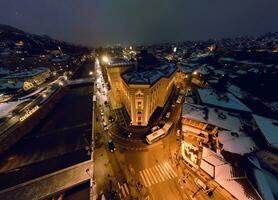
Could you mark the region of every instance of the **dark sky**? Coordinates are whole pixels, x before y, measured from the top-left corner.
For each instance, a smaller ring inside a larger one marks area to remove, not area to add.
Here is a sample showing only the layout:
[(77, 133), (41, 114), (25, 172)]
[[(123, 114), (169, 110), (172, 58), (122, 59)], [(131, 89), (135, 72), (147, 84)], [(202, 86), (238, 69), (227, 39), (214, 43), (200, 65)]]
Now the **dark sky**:
[(278, 31), (278, 0), (0, 0), (0, 23), (14, 26), (28, 32), (40, 34), (46, 34), (56, 38), (81, 44), (94, 46), (99, 45), (121, 43), (123, 44), (137, 42), (158, 42), (201, 39), (228, 37), (243, 35), (257, 35), (265, 32), (274, 31)]

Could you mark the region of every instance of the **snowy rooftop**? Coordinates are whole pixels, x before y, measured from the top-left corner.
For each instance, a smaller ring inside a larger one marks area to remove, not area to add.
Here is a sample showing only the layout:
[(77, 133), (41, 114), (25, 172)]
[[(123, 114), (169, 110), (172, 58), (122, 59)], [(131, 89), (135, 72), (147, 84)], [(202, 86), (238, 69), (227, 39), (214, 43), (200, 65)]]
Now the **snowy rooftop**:
[(31, 70), (18, 72), (17, 73), (13, 73), (9, 75), (4, 77), (6, 79), (17, 78), (30, 77), (35, 76), (39, 74), (49, 70), (48, 68), (42, 67), (38, 67), (40, 68), (35, 68)]
[(112, 57), (114, 58), (110, 58), (109, 61), (109, 67), (123, 66), (132, 65), (133, 63), (128, 60), (124, 58)]
[(24, 101), (13, 101), (6, 103), (0, 103), (0, 118), (5, 117), (6, 117), (20, 104), (26, 101), (27, 100), (22, 100)]
[(242, 103), (230, 93), (216, 93), (214, 90), (210, 89), (198, 89), (198, 92), (202, 102), (209, 105), (220, 107), (232, 110), (243, 111), (248, 112), (252, 112), (249, 108)]
[(0, 67), (0, 74), (2, 75), (6, 75), (10, 73), (10, 70), (6, 68)]
[(248, 94), (248, 93), (244, 91), (240, 88), (232, 84), (229, 84), (227, 88), (228, 92), (229, 92), (238, 98), (242, 99), (250, 94)]
[(278, 121), (273, 119), (268, 118), (257, 115), (254, 114), (253, 117), (257, 125), (261, 131), (267, 141), (269, 145), (275, 148), (278, 148)]
[(204, 75), (209, 74), (209, 70), (207, 65), (205, 64), (203, 65), (196, 70), (197, 71), (200, 73)]
[[(235, 116), (232, 114), (226, 111), (206, 106), (202, 106), (194, 104), (190, 104), (184, 103), (183, 106), (182, 113), (182, 117), (213, 125), (235, 132), (239, 132), (240, 131), (241, 123), (239, 117)], [(207, 119), (206, 116), (206, 110), (208, 111), (207, 114)]]
[(182, 65), (181, 68), (182, 72), (187, 73), (192, 73), (192, 72), (194, 69), (195, 68), (191, 66), (186, 64), (187, 65)]
[(254, 178), (258, 187), (258, 189), (263, 198), (269, 200), (275, 200), (274, 196), (275, 192), (277, 197), (277, 191), (275, 187), (278, 183), (278, 181), (275, 176), (274, 174), (273, 174), (269, 171), (262, 168), (258, 159), (254, 156), (249, 156), (248, 159), (254, 166), (252, 171), (253, 171)]
[(227, 62), (235, 62), (237, 61), (233, 58), (229, 57), (222, 57), (218, 60), (220, 61)]
[(135, 71), (129, 72), (122, 74), (122, 77), (125, 82), (129, 84), (153, 84), (163, 77), (170, 77), (176, 70), (176, 66), (173, 64), (169, 64), (167, 65), (163, 65), (149, 69), (141, 71)]
[(254, 142), (251, 137), (248, 137), (245, 133), (241, 132), (233, 133), (229, 131), (219, 131), (218, 136), (218, 137), (220, 141), (223, 145), (223, 149), (226, 151), (238, 154), (243, 155), (247, 153), (250, 153), (257, 149), (257, 148)]
[[(205, 147), (204, 146), (203, 152), (202, 159), (214, 166), (215, 166), (214, 177), (215, 181), (218, 183), (230, 193), (235, 197), (240, 200), (262, 200), (262, 199), (256, 190), (246, 177), (245, 174), (244, 170), (238, 167), (236, 168), (234, 167), (230, 164), (225, 161), (222, 157), (215, 153)], [(204, 171), (209, 170), (201, 165), (201, 166)]]

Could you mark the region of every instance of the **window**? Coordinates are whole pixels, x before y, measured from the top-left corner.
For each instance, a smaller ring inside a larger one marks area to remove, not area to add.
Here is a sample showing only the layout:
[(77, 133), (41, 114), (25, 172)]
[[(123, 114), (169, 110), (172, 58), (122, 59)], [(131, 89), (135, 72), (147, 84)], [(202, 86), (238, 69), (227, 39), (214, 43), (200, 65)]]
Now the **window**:
[(139, 121), (141, 121), (141, 117), (139, 115), (138, 120)]
[(138, 111), (137, 114), (141, 114), (141, 111)]

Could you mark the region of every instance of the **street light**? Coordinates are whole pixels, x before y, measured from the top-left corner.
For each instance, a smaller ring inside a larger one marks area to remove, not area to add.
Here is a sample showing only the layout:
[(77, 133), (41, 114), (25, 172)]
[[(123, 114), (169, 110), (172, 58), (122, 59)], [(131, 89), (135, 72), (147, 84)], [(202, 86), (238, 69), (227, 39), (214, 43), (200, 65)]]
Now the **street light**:
[(89, 75), (93, 75), (93, 71), (91, 71), (90, 70)]
[(103, 62), (108, 63), (109, 63), (109, 58), (107, 56), (103, 56), (102, 58)]

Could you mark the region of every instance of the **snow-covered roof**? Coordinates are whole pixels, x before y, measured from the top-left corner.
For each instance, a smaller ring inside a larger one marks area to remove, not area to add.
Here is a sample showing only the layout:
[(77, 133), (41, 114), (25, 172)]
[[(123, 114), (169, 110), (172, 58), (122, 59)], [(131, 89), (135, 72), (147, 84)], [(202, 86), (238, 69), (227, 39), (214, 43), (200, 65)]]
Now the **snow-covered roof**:
[[(275, 200), (274, 196), (269, 183), (266, 177), (266, 175), (267, 171), (262, 169), (258, 160), (255, 156), (250, 156), (248, 157), (249, 161), (254, 164), (253, 171), (254, 177), (258, 187), (258, 190), (263, 198), (269, 200)], [(276, 183), (277, 185), (277, 182)]]
[(10, 73), (10, 70), (6, 68), (0, 67), (0, 74), (2, 75), (6, 75)]
[[(227, 111), (206, 106), (204, 106), (193, 104), (184, 103), (183, 106), (182, 113), (182, 117), (213, 125), (235, 132), (236, 132), (240, 131), (241, 123), (240, 119)], [(206, 109), (207, 111), (207, 119), (206, 116)]]
[(13, 73), (9, 75), (4, 77), (6, 79), (17, 78), (32, 77), (44, 72), (48, 71), (50, 69), (43, 67), (38, 67), (40, 68), (35, 68), (31, 70), (18, 72), (17, 73)]
[(22, 101), (15, 101), (4, 103), (0, 103), (0, 117), (5, 117), (10, 114), (10, 112), (16, 108), (16, 106), (17, 106), (22, 103), (26, 101), (26, 100)]
[[(214, 152), (209, 149), (205, 147), (204, 146), (203, 151), (202, 159), (214, 166), (214, 177), (215, 181), (228, 191), (231, 194), (236, 198), (240, 200), (262, 200), (262, 199), (256, 190), (253, 186), (249, 181), (245, 174), (244, 170), (239, 167), (235, 168), (230, 164), (226, 162), (223, 158)], [(211, 169), (201, 168), (205, 171)]]
[(153, 84), (163, 77), (170, 77), (176, 70), (176, 66), (173, 64), (169, 64), (167, 65), (163, 65), (155, 67), (155, 68), (138, 71), (127, 72), (123, 74), (122, 75), (123, 80), (128, 84)]
[(182, 72), (187, 73), (192, 73), (192, 72), (194, 69), (195, 68), (188, 65), (182, 65), (181, 68)]
[(201, 74), (206, 75), (210, 73), (208, 68), (206, 64), (203, 65), (197, 69), (195, 70), (197, 71)]
[(247, 73), (247, 71), (243, 70), (237, 70), (236, 73), (242, 75), (248, 74)]
[(229, 93), (216, 93), (214, 90), (210, 89), (198, 89), (198, 92), (202, 102), (209, 105), (220, 107), (232, 110), (243, 111), (248, 112), (252, 112), (249, 108), (242, 103), (231, 94)]
[(134, 64), (130, 61), (124, 58), (114, 57), (113, 57), (109, 59), (109, 67), (112, 67), (125, 66), (133, 65)]
[(264, 117), (254, 114), (252, 115), (258, 127), (261, 131), (266, 140), (269, 145), (275, 148), (278, 148), (278, 120), (276, 120)]
[(229, 84), (227, 87), (227, 91), (229, 92), (238, 98), (242, 99), (243, 98), (248, 94), (246, 92), (242, 91), (242, 89), (232, 84)]
[(218, 60), (220, 61), (227, 62), (234, 62), (237, 61), (233, 58), (229, 57), (222, 57)]
[(238, 154), (243, 155), (247, 153), (250, 153), (257, 149), (257, 148), (254, 142), (251, 137), (247, 136), (245, 133), (241, 132), (231, 133), (233, 132), (227, 131), (219, 131), (218, 133), (218, 137), (220, 141), (223, 145), (223, 149), (226, 151)]
[(0, 90), (4, 90), (13, 89), (17, 90), (22, 88), (24, 83), (23, 81), (15, 81), (17, 82), (8, 83), (10, 82), (5, 82), (0, 84)]

